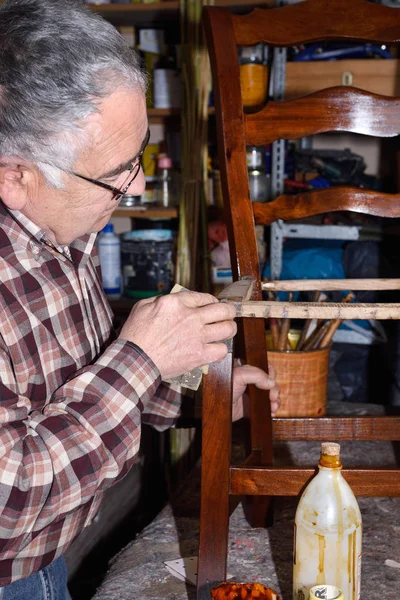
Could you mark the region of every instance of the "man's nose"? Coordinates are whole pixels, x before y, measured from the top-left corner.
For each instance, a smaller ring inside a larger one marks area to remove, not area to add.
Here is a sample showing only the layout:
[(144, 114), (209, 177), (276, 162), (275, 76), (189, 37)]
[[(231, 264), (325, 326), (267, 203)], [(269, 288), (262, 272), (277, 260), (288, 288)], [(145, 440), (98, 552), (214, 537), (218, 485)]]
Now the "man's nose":
[(130, 195), (140, 196), (144, 193), (146, 185), (145, 178), (142, 166), (141, 166), (137, 176), (133, 181), (126, 192), (126, 194), (132, 194)]

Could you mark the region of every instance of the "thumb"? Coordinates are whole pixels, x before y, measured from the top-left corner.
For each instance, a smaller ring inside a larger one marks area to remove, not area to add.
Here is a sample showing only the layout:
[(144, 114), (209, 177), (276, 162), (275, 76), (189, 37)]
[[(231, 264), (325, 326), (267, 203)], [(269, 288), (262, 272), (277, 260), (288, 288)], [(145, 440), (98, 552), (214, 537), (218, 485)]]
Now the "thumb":
[(244, 387), (250, 384), (254, 384), (257, 388), (267, 390), (271, 389), (274, 386), (275, 382), (274, 378), (270, 377), (266, 372), (259, 368), (254, 366), (248, 365), (243, 365), (235, 367), (235, 377), (237, 384)]

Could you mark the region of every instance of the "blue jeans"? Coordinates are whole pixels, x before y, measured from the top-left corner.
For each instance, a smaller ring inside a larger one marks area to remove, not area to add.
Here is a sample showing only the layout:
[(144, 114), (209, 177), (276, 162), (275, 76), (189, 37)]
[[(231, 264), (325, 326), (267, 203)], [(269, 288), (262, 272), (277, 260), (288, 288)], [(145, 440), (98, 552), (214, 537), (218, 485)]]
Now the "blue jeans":
[(48, 566), (26, 578), (17, 581), (4, 587), (0, 588), (0, 600), (71, 600), (67, 587), (67, 571), (65, 561), (63, 557), (59, 557)]

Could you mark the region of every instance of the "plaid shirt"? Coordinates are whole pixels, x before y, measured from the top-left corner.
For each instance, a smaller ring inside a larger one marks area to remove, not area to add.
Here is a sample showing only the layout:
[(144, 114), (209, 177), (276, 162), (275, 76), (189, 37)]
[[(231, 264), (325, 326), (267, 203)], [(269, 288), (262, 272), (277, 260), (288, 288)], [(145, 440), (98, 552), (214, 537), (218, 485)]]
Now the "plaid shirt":
[(38, 571), (63, 553), (76, 536), (91, 522), (100, 504), (104, 491), (127, 473), (139, 449), (141, 422), (148, 422), (161, 431), (172, 425), (179, 413), (180, 395), (176, 389), (163, 385), (156, 367), (142, 350), (131, 343), (116, 339), (112, 327), (112, 313), (102, 290), (97, 252), (94, 247), (95, 233), (77, 240), (67, 248), (56, 248), (45, 239), (41, 230), (18, 212), (9, 213), (0, 201), (0, 293), (1, 301), (0, 324), (0, 424), (0, 587)]

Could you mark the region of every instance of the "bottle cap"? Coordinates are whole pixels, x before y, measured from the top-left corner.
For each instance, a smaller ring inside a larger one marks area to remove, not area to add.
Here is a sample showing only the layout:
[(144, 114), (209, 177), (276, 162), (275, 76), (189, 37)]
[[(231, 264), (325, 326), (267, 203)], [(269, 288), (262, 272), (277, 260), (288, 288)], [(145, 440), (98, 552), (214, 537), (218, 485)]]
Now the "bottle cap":
[(102, 232), (107, 233), (112, 232), (114, 231), (114, 227), (112, 223), (107, 223), (103, 229), (102, 228)]
[(158, 168), (162, 168), (171, 169), (172, 167), (172, 161), (170, 157), (164, 155), (159, 157), (158, 160), (157, 164)]
[(332, 456), (340, 456), (340, 445), (336, 443), (332, 442), (323, 442), (321, 445), (321, 453), (325, 455)]

